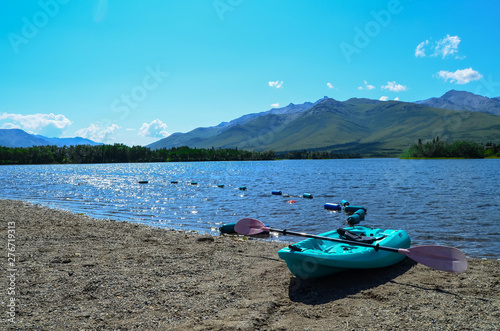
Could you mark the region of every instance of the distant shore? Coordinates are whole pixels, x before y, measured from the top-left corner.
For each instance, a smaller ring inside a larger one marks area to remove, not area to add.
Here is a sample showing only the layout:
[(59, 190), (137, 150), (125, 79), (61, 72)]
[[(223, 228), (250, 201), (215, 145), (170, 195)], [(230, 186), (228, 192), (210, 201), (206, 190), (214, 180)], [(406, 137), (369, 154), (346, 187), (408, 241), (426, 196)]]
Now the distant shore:
[(482, 157), (478, 158), (458, 157), (401, 157), (398, 159), (402, 159), (421, 160), (455, 160), (474, 159), (496, 159), (500, 158), (500, 157)]
[(349, 271), (319, 280), (301, 280), (293, 277), (276, 252), (285, 244), (248, 239), (240, 236), (217, 237), (149, 227), (132, 223), (93, 219), (86, 216), (10, 200), (0, 200), (2, 263), (0, 277), (3, 283), (0, 298), (3, 310), (0, 328), (45, 330), (49, 329), (194, 330), (309, 330), (359, 329), (374, 330), (496, 330), (500, 324), (500, 260), (469, 259), (469, 270), (461, 274), (451, 274), (433, 270), (406, 259), (393, 267), (367, 271)]

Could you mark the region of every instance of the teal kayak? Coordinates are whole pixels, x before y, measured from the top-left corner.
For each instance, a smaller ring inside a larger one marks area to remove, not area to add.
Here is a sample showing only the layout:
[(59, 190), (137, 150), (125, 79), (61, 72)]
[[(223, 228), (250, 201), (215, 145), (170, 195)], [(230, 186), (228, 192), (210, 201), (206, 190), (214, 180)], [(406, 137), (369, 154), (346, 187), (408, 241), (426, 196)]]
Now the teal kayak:
[[(279, 250), (278, 256), (286, 262), (289, 269), (296, 277), (304, 279), (322, 277), (349, 269), (365, 269), (387, 267), (402, 261), (406, 256), (401, 254), (376, 249), (372, 247), (364, 247), (353, 244), (341, 243), (318, 239), (309, 238)], [(394, 248), (410, 248), (410, 238), (404, 230), (374, 229), (362, 226), (346, 227), (347, 235), (341, 229), (319, 234), (321, 236), (346, 240), (357, 241)]]

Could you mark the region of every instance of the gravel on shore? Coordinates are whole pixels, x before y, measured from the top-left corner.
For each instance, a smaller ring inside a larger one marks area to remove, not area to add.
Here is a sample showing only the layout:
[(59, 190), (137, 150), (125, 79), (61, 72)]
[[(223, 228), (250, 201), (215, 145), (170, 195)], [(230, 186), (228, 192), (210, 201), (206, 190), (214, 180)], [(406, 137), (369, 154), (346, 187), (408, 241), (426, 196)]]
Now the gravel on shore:
[(126, 222), (93, 219), (87, 216), (11, 200), (0, 200), (1, 288), (0, 298), (2, 313), (0, 328), (39, 330), (97, 330), (101, 329), (140, 330), (418, 330), (500, 330), (500, 260), (469, 259), (469, 270), (461, 274), (452, 274), (430, 269), (407, 259), (392, 267), (373, 270), (349, 271), (316, 280), (303, 280), (294, 278), (276, 252), (286, 244), (249, 239), (241, 236), (211, 236), (150, 227)]

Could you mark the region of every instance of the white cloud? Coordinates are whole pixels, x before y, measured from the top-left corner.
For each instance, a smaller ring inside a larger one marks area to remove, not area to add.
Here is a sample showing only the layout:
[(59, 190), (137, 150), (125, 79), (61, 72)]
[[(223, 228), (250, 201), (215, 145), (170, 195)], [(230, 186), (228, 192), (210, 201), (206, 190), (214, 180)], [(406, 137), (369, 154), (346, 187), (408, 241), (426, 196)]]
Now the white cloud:
[(431, 57), (439, 57), (445, 58), (449, 56), (455, 55), (455, 58), (459, 59), (464, 58), (457, 55), (458, 51), (458, 46), (462, 40), (457, 36), (450, 36), (448, 33), (444, 38), (435, 42), (431, 42), (428, 40), (419, 43), (415, 50), (415, 57), (426, 57), (426, 47), (428, 46), (432, 51)]
[(393, 82), (387, 82), (387, 85), (381, 86), (382, 90), (388, 90), (394, 92), (396, 92), (407, 91), (407, 87), (400, 84), (397, 84), (396, 81), (391, 81)]
[(278, 108), (279, 107), (279, 103), (275, 103), (270, 105), (272, 106), (270, 107), (274, 108)]
[(105, 143), (114, 140), (111, 136), (112, 136), (113, 132), (121, 127), (115, 124), (110, 125), (110, 126), (101, 128), (99, 123), (92, 123), (89, 127), (78, 130), (75, 132), (76, 136), (89, 139), (94, 141), (99, 142)]
[(461, 41), (459, 37), (457, 36), (450, 36), (448, 33), (447, 36), (440, 40), (436, 42), (436, 44), (434, 48), (435, 52), (434, 52), (433, 56), (442, 56), (443, 59), (449, 55), (452, 55), (458, 52), (458, 46)]
[(399, 97), (397, 97), (393, 100), (395, 101), (399, 101)]
[(61, 131), (73, 123), (70, 120), (61, 114), (56, 115), (52, 113), (46, 114), (38, 114), (28, 115), (16, 114), (2, 113), (0, 116), (0, 120), (8, 119), (14, 122), (3, 125), (9, 125), (12, 128), (19, 128), (25, 130), (30, 133), (39, 134), (41, 133), (46, 134), (58, 135), (63, 132)]
[(375, 89), (375, 86), (368, 84), (368, 83), (365, 79), (364, 82), (364, 86), (360, 86), (359, 85), (358, 90), (365, 90), (363, 89), (370, 90)]
[(420, 43), (417, 47), (415, 51), (415, 57), (424, 57), (426, 56), (425, 52), (425, 48), (424, 47), (429, 44), (429, 42), (428, 40), (424, 40), (426, 41)]
[(162, 138), (166, 137), (170, 135), (166, 130), (167, 129), (167, 125), (160, 120), (155, 118), (152, 122), (148, 124), (144, 122), (140, 129), (138, 134), (145, 137)]
[(283, 85), (283, 81), (269, 81), (268, 83), (270, 87), (281, 88)]
[(326, 84), (329, 89), (334, 89), (335, 88), (332, 84), (328, 82), (327, 84)]
[(477, 71), (471, 68), (467, 68), (462, 70), (456, 70), (455, 72), (451, 72), (442, 70), (436, 74), (439, 78), (443, 78), (446, 83), (449, 79), (451, 83), (460, 84), (466, 84), (471, 81), (475, 81), (480, 79), (484, 76)]
[(21, 129), (21, 127), (20, 126), (13, 123), (6, 123), (2, 124), (1, 128), (4, 129)]
[(380, 101), (387, 101), (388, 100), (388, 96), (381, 96), (379, 100)]

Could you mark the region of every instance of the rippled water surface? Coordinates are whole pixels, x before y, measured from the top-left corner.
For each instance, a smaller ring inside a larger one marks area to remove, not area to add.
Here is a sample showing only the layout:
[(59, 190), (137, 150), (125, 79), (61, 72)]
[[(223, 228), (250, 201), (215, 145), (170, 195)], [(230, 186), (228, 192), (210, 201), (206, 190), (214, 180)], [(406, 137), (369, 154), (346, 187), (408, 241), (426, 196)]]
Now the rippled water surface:
[[(344, 198), (354, 205), (362, 205), (369, 211), (362, 225), (406, 230), (412, 239), (412, 245), (437, 244), (458, 247), (472, 257), (500, 258), (500, 160), (410, 160), (388, 159), (357, 159), (353, 160), (298, 160), (247, 162), (218, 162), (71, 165), (0, 166), (0, 198), (25, 200), (96, 217), (142, 223), (155, 226), (186, 230), (195, 230), (216, 235), (221, 224), (235, 222), (244, 217), (258, 218), (270, 226), (317, 234), (339, 227), (347, 219), (346, 214), (328, 211), (323, 208), (325, 203), (339, 203)], [(271, 195), (272, 190), (280, 190), (291, 197)], [(313, 194), (313, 199), (302, 198), (304, 193)], [(300, 240), (293, 237), (284, 237), (287, 241)], [(239, 186), (246, 186), (246, 191), (239, 190)], [(143, 180), (149, 184), (139, 184)]]

